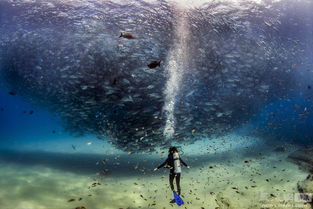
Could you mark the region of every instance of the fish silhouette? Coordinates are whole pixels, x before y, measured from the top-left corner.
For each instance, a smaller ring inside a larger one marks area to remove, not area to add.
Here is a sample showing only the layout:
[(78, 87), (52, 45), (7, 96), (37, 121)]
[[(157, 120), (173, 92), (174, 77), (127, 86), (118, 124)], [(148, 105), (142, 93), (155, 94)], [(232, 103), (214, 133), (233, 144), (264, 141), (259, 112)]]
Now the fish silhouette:
[(160, 68), (160, 65), (161, 61), (153, 61), (147, 65), (150, 69), (151, 69), (155, 68), (159, 66)]
[(134, 37), (131, 33), (120, 33), (120, 36), (118, 36), (124, 38), (129, 39), (135, 39), (135, 35)]

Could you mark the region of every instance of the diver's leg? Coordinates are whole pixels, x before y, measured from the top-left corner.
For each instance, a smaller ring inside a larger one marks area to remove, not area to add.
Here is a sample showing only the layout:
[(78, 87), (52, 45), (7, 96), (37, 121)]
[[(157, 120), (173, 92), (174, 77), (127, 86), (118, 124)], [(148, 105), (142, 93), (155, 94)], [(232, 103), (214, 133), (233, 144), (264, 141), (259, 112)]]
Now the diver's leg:
[(180, 181), (181, 174), (179, 173), (177, 173), (176, 176), (176, 183), (178, 195), (180, 195), (181, 194)]
[(174, 191), (174, 187), (173, 183), (175, 175), (175, 174), (171, 172), (169, 175), (169, 180), (170, 186), (172, 191)]
[[(174, 192), (174, 187), (173, 183), (175, 176), (176, 175), (172, 172), (170, 172), (169, 176), (169, 180), (170, 186), (172, 191)], [(169, 202), (171, 203), (175, 203), (175, 199), (173, 199)]]

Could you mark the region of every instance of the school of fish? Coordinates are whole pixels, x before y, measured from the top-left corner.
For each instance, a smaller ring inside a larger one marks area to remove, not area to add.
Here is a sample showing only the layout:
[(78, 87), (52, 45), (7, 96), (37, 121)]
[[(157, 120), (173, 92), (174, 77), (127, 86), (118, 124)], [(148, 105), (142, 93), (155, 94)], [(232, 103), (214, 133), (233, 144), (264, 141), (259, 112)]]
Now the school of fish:
[(176, 128), (171, 141), (164, 140), (163, 130), (165, 123), (163, 108), (164, 102), (164, 90), (168, 75), (166, 63), (169, 51), (175, 42), (174, 28), (178, 21), (176, 5), (163, 0), (151, 2), (137, 0), (127, 1), (47, 1), (6, 0), (0, 2), (0, 62), (1, 76), (6, 82), (10, 90), (20, 96), (60, 117), (64, 124), (65, 130), (76, 135), (95, 134), (98, 138), (107, 140), (117, 148), (130, 152), (149, 151), (174, 143), (191, 143), (202, 138), (222, 134), (245, 123), (256, 114), (261, 107), (273, 99), (287, 95), (294, 86), (294, 72), (301, 60), (304, 46), (301, 45), (301, 38), (291, 32), (290, 26), (301, 29), (304, 20), (295, 18), (290, 19), (287, 14), (292, 14), (293, 1), (269, 1), (265, 4), (252, 1), (233, 2), (213, 1), (196, 8), (185, 10), (189, 28), (188, 45), (188, 61), (175, 107)]

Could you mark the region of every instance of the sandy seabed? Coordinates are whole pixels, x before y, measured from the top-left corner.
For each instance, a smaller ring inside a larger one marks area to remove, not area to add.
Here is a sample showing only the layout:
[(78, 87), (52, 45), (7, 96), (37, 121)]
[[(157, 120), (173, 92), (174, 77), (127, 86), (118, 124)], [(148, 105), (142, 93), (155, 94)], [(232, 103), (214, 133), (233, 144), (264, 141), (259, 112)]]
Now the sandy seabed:
[[(73, 209), (79, 206), (83, 206), (87, 209), (135, 209), (140, 208), (145, 209), (149, 208), (153, 209), (174, 208), (179, 206), (169, 203), (172, 197), (168, 184), (168, 171), (164, 169), (156, 172), (149, 172), (145, 175), (127, 175), (127, 168), (124, 174), (116, 176), (95, 171), (94, 173), (81, 173), (74, 170), (64, 170), (44, 165), (29, 165), (24, 165), (22, 156), (18, 163), (1, 161), (0, 166), (0, 195), (1, 209)], [(297, 182), (305, 179), (308, 174), (287, 159), (289, 152), (258, 152), (234, 151), (226, 154), (207, 154), (202, 165), (193, 166), (189, 169), (184, 167), (181, 182), (182, 192), (185, 203), (181, 208), (210, 209), (214, 208), (225, 209), (229, 208), (236, 209), (287, 208), (311, 208), (310, 204), (306, 203), (298, 197)], [(183, 160), (192, 162), (190, 157), (185, 156)], [(161, 159), (157, 159), (151, 164), (157, 164)], [(122, 161), (119, 166), (124, 166)]]

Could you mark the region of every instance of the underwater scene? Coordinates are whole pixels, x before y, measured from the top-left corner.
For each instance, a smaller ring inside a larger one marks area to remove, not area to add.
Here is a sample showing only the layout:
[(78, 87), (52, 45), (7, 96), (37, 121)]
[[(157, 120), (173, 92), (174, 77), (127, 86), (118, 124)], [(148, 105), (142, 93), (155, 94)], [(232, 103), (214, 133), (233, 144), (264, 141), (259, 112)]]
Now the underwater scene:
[(232, 209), (313, 208), (313, 0), (0, 0), (0, 209), (168, 209), (173, 208), (196, 209)]

